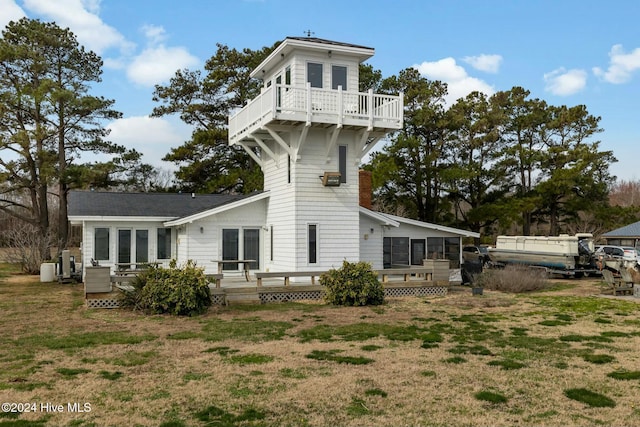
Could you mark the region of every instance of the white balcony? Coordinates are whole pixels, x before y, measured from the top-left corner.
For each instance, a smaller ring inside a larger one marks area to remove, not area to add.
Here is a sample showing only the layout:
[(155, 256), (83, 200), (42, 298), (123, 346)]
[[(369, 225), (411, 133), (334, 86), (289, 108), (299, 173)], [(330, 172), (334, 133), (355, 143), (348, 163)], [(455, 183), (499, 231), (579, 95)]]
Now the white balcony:
[(266, 125), (274, 123), (297, 126), (300, 122), (310, 126), (316, 124), (335, 125), (339, 127), (365, 128), (370, 131), (385, 132), (401, 129), (403, 125), (403, 96), (379, 95), (370, 91), (366, 93), (313, 88), (309, 85), (302, 87), (275, 85), (263, 90), (261, 94), (229, 119), (229, 143), (234, 144), (242, 141), (253, 142), (251, 135)]

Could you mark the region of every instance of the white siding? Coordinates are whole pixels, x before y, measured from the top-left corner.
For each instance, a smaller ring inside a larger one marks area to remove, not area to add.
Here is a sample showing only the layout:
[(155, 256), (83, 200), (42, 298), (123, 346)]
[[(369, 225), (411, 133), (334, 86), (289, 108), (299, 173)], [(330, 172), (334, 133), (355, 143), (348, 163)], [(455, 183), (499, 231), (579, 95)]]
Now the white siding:
[[(206, 273), (217, 273), (217, 263), (212, 261), (222, 259), (222, 229), (240, 229), (240, 237), (242, 241), (242, 230), (247, 228), (260, 229), (260, 266), (264, 266), (264, 259), (265, 249), (263, 228), (265, 224), (266, 208), (267, 200), (260, 200), (253, 203), (233, 209), (187, 224), (185, 234), (181, 236), (181, 242), (187, 249), (179, 261), (183, 262), (189, 259), (195, 261), (198, 266), (204, 267)], [(238, 255), (243, 258), (242, 252)]]
[(173, 234), (176, 234), (175, 257), (178, 263), (182, 264), (186, 262), (189, 258), (189, 240), (187, 236), (188, 229), (189, 225), (183, 225), (173, 229), (175, 230)]
[[(291, 164), (291, 183), (287, 183), (287, 152), (271, 141), (270, 147), (278, 159), (278, 167), (273, 159), (265, 159), (263, 167), (265, 178), (265, 188), (270, 194), (265, 224), (274, 229), (274, 251), (273, 262), (269, 252), (264, 268), (273, 271), (285, 271), (322, 270), (340, 266), (343, 260), (355, 261), (359, 260), (358, 168), (355, 156), (355, 136), (353, 131), (342, 131), (327, 160), (327, 130), (313, 129), (308, 132), (307, 138), (299, 154), (299, 159)], [(323, 187), (321, 177), (325, 171), (338, 171), (338, 145), (347, 145), (347, 182), (338, 187)], [(318, 224), (317, 263), (311, 264), (308, 259), (308, 224)], [(294, 133), (281, 133), (282, 138), (290, 138), (297, 142), (298, 135)]]
[[(109, 260), (99, 260), (100, 265), (114, 267), (117, 262), (117, 231), (120, 229), (128, 229), (132, 230), (132, 239), (135, 240), (135, 230), (145, 229), (149, 231), (148, 238), (148, 258), (150, 262), (157, 261), (157, 236), (156, 232), (157, 228), (165, 228), (161, 222), (123, 221), (87, 221), (83, 223), (83, 236), (81, 257), (83, 266), (91, 266), (91, 259), (95, 257), (94, 246), (95, 241), (94, 234), (95, 228), (109, 228)], [(172, 256), (176, 258), (176, 234), (174, 230), (172, 234)], [(163, 260), (164, 265), (168, 265), (168, 260)], [(132, 258), (135, 258), (135, 253), (132, 253)]]
[(359, 68), (359, 63), (351, 58), (341, 55), (333, 54), (330, 59), (327, 54), (323, 55), (321, 54), (297, 53), (290, 62), (283, 64), (282, 69), (283, 71), (287, 65), (291, 65), (292, 85), (299, 86), (306, 86), (307, 78), (307, 63), (311, 62), (316, 63), (321, 63), (323, 66), (323, 88), (327, 89), (331, 89), (332, 85), (331, 78), (331, 69), (332, 65), (347, 66), (347, 90), (353, 92), (358, 92)]
[(384, 231), (380, 223), (361, 214), (360, 219), (360, 260), (371, 263), (373, 268), (377, 270), (383, 269), (383, 243)]
[(295, 241), (296, 213), (295, 207), (296, 199), (294, 190), (297, 180), (295, 173), (299, 166), (291, 161), (291, 183), (288, 183), (287, 173), (288, 169), (288, 153), (278, 145), (272, 143), (271, 147), (278, 158), (278, 165), (274, 159), (267, 159), (264, 164), (264, 188), (270, 192), (265, 222), (270, 234), (273, 227), (274, 242), (273, 247), (273, 261), (271, 261), (271, 244), (265, 247), (267, 255), (264, 266), (265, 271), (292, 271), (296, 269), (295, 257), (296, 251)]
[[(309, 133), (301, 154), (302, 158), (296, 163), (296, 223), (297, 227), (296, 245), (299, 249), (296, 255), (298, 269), (327, 269), (340, 266), (343, 260), (354, 261), (359, 260), (359, 218), (358, 195), (358, 168), (355, 164), (354, 151), (354, 134), (350, 131), (342, 131), (327, 163), (327, 132), (320, 130), (314, 130)], [(348, 145), (347, 162), (347, 182), (337, 187), (324, 187), (320, 178), (325, 171), (338, 171), (338, 145)], [(308, 264), (307, 227), (310, 223), (318, 224), (318, 245), (317, 264)]]

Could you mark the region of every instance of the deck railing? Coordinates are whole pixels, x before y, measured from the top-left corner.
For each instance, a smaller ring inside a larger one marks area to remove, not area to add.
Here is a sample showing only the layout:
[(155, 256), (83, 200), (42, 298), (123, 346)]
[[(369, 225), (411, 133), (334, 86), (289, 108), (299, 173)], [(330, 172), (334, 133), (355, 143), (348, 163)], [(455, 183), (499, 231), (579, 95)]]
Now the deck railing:
[(229, 141), (233, 143), (239, 140), (256, 127), (274, 119), (302, 120), (309, 124), (316, 120), (335, 123), (341, 125), (348, 119), (350, 123), (370, 127), (378, 126), (393, 129), (398, 129), (402, 126), (403, 116), (403, 94), (398, 96), (374, 94), (372, 90), (366, 93), (342, 91), (340, 87), (336, 90), (313, 88), (308, 83), (306, 87), (299, 87), (283, 85), (273, 85), (267, 88), (263, 89), (262, 93), (229, 119)]

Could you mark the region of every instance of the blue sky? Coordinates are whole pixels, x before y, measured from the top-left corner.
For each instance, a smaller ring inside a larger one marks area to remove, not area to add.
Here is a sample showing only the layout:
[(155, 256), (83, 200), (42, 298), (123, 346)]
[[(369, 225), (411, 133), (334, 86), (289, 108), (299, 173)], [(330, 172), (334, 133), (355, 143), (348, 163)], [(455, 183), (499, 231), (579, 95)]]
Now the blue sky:
[(0, 27), (23, 16), (54, 22), (73, 31), (81, 44), (99, 54), (105, 62), (103, 79), (94, 92), (116, 101), (116, 108), (124, 114), (124, 118), (109, 124), (113, 141), (142, 151), (145, 161), (166, 168), (172, 167), (159, 159), (190, 137), (191, 129), (174, 118), (150, 119), (148, 115), (156, 104), (151, 100), (154, 84), (166, 84), (177, 68), (199, 69), (216, 51), (216, 42), (240, 49), (269, 46), (287, 36), (301, 36), (308, 28), (317, 37), (374, 47), (377, 53), (368, 61), (386, 77), (412, 66), (418, 68), (424, 76), (448, 82), (451, 102), (475, 89), (490, 94), (519, 85), (531, 91), (531, 97), (542, 99), (553, 105), (586, 105), (590, 113), (601, 118), (602, 133), (597, 136), (603, 149), (612, 150), (619, 161), (611, 166), (612, 173), (625, 180), (640, 179), (637, 160), (640, 137), (640, 41), (637, 21), (640, 14), (640, 2), (629, 0), (594, 1), (590, 0), (462, 0), (324, 1), (280, 0), (54, 0), (0, 0)]

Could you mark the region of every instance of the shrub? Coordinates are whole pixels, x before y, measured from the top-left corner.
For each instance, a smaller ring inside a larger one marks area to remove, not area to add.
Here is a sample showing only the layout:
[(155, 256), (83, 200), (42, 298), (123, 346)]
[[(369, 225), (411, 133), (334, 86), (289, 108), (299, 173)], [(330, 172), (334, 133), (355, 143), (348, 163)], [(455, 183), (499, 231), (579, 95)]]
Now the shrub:
[(329, 304), (352, 306), (377, 305), (384, 303), (384, 289), (378, 278), (377, 274), (372, 270), (371, 264), (364, 262), (352, 263), (345, 261), (340, 269), (332, 269), (327, 273), (320, 275), (320, 284), (325, 287), (325, 299)]
[(188, 261), (183, 267), (178, 268), (174, 259), (169, 268), (159, 267), (151, 267), (140, 274), (132, 283), (133, 290), (124, 292), (121, 302), (122, 306), (157, 314), (167, 313), (175, 315), (185, 315), (190, 316), (202, 313), (211, 305), (211, 295), (203, 268), (198, 268), (192, 260)]
[(513, 265), (509, 265), (502, 269), (493, 269), (487, 270), (478, 275), (475, 286), (479, 286), (491, 290), (513, 293), (520, 293), (543, 290), (549, 286), (546, 272), (541, 269), (537, 269), (524, 266)]

